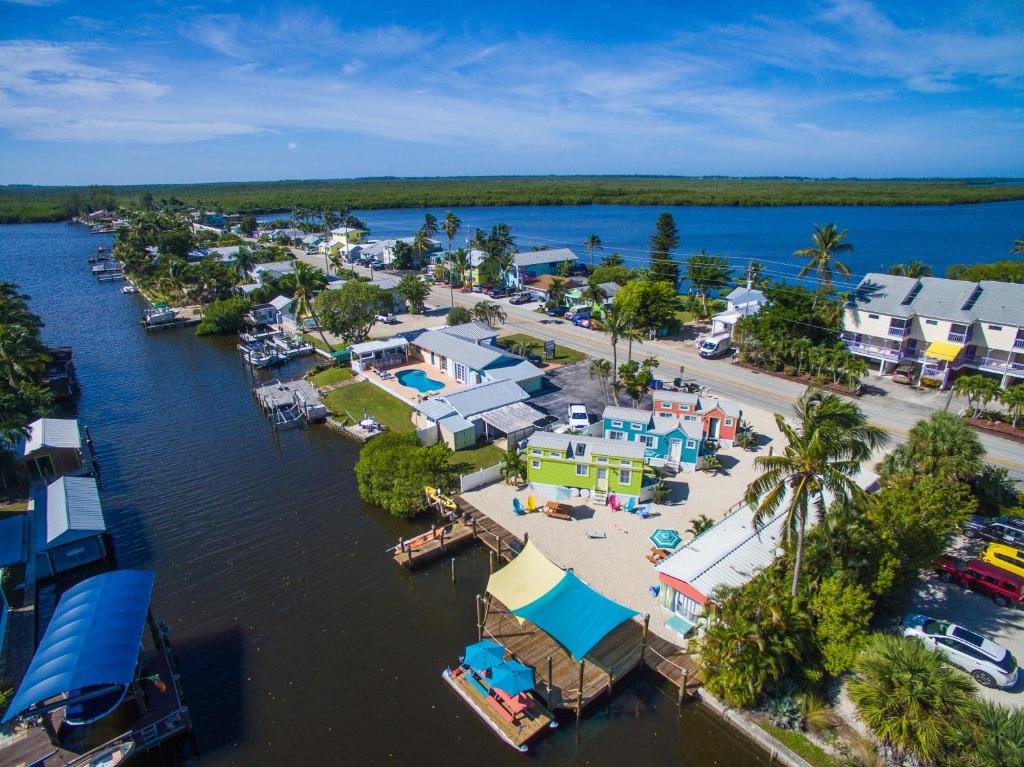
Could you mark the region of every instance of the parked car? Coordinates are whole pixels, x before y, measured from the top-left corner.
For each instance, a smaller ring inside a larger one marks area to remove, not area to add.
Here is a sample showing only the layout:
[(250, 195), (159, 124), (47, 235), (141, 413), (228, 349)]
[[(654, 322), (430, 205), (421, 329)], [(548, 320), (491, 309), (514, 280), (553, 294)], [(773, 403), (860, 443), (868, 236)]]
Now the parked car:
[(963, 560), (947, 555), (940, 558), (935, 564), (935, 570), (943, 581), (949, 583), (956, 583), (991, 597), (998, 606), (1014, 605), (1019, 606), (1024, 598), (1024, 578), (977, 559), (968, 561)]
[(953, 664), (970, 673), (978, 683), (986, 687), (1009, 688), (1015, 686), (1019, 674), (1017, 662), (1008, 650), (995, 642), (954, 623), (934, 619), (924, 615), (913, 614), (902, 617), (899, 623), (905, 637), (914, 637), (924, 642), (926, 646), (935, 651), (941, 650)]
[(591, 318), (588, 314), (587, 316), (574, 315), (572, 318), (572, 324), (579, 327), (588, 328), (591, 326)]
[(529, 293), (519, 293), (511, 297), (509, 302), (510, 304), (519, 305), (530, 303), (534, 300), (533, 296)]
[(1008, 571), (1016, 575), (1024, 577), (1024, 550), (1001, 543), (990, 543), (980, 557), (982, 561)]
[(499, 287), (491, 287), (484, 290), (484, 292), (488, 297), (496, 299), (502, 298), (507, 296), (508, 292), (505, 288)]
[(547, 309), (547, 315), (554, 317), (564, 317), (568, 311), (567, 307), (563, 306), (555, 306)]
[(485, 291), (485, 290), (482, 286), (475, 284), (471, 286), (471, 292), (476, 293), (480, 293)]
[(699, 351), (700, 356), (707, 359), (713, 359), (726, 353), (731, 347), (731, 336), (727, 333), (720, 333), (706, 338), (702, 344)]
[(577, 430), (581, 430), (589, 428), (590, 424), (589, 414), (586, 405), (575, 403), (568, 406), (568, 424), (570, 429)]
[(591, 315), (591, 307), (587, 306), (578, 306), (566, 312), (565, 318), (574, 321), (578, 318), (585, 318), (589, 319)]
[(526, 355), (527, 360), (532, 363), (539, 365), (543, 363), (543, 359), (540, 354), (538, 354), (535, 352), (531, 352)]
[(911, 384), (915, 383), (916, 377), (916, 369), (914, 365), (908, 364), (900, 364), (895, 369), (891, 377), (894, 382), (904, 384)]
[(385, 264), (382, 262), (376, 260), (371, 263), (370, 268), (374, 271), (379, 271), (385, 268)]
[(965, 531), (966, 536), (970, 538), (979, 538), (991, 541), (1009, 544), (1024, 548), (1024, 519), (1013, 517), (1007, 517), (987, 518), (972, 514), (967, 524)]

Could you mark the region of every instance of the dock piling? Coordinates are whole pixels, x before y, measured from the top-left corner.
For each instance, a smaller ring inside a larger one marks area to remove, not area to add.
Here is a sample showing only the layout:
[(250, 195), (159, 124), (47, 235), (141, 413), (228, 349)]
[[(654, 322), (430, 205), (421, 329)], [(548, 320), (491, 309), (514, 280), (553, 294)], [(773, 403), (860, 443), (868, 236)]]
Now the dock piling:
[(475, 598), (476, 602), (477, 627), (478, 637), (478, 641), (482, 641), (483, 621), (481, 611), (481, 597), (478, 593)]
[(454, 584), (456, 581), (455, 566), (455, 558), (454, 555), (451, 559), (451, 582)]
[(580, 722), (584, 695), (584, 668), (585, 660), (581, 659), (579, 663), (579, 669), (578, 690), (576, 710), (576, 722), (578, 727)]
[(488, 550), (489, 564), (489, 571), (492, 575), (495, 570), (495, 552)]
[(551, 704), (551, 699), (553, 687), (553, 658), (549, 655), (547, 659), (547, 683), (548, 699), (549, 707)]
[(644, 615), (642, 632), (640, 658), (642, 664), (645, 660), (647, 644), (650, 617), (649, 613)]

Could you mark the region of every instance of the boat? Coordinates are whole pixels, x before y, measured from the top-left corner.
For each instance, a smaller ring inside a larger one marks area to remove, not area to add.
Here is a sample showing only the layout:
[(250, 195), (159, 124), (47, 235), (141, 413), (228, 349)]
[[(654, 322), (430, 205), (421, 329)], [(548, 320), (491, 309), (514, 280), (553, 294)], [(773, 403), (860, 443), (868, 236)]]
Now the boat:
[(55, 400), (64, 400), (72, 398), (79, 390), (79, 386), (74, 365), (72, 360), (73, 352), (71, 347), (48, 348), (49, 359), (41, 382), (48, 387), (52, 393)]
[(265, 368), (281, 362), (282, 358), (268, 345), (261, 342), (252, 342), (245, 344), (239, 344), (237, 348), (241, 351), (244, 359), (251, 365), (258, 368)]
[(106, 747), (103, 747), (94, 754), (88, 757), (88, 761), (83, 764), (88, 767), (114, 767), (123, 763), (135, 748), (135, 741), (128, 741), (126, 742), (116, 743)]
[(150, 327), (169, 323), (177, 319), (177, 310), (170, 307), (165, 304), (159, 303), (146, 311), (143, 320), (143, 324)]
[(424, 489), (428, 503), (430, 507), (447, 515), (455, 511), (457, 507), (455, 501), (451, 498), (441, 493), (439, 489), (429, 486), (425, 486)]
[(314, 348), (313, 345), (307, 342), (300, 336), (296, 334), (289, 335), (279, 335), (273, 339), (273, 345), (288, 359), (298, 356), (312, 353)]
[(139, 292), (137, 287), (133, 285), (129, 284), (121, 288), (121, 292), (124, 294), (135, 294)]
[(501, 740), (519, 752), (527, 753), (530, 742), (548, 729), (556, 729), (558, 725), (554, 715), (537, 698), (531, 691), (523, 691), (512, 697), (489, 685), (488, 678), (467, 665), (463, 664), (454, 669), (446, 668), (442, 675), (445, 681), (480, 717)]

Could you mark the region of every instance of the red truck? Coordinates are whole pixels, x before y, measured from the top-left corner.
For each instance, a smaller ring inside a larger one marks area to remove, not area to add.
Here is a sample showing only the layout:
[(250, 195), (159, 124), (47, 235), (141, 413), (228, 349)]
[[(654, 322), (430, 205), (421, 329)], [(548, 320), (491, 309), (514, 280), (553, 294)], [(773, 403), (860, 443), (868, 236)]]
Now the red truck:
[(953, 582), (991, 597), (998, 606), (1012, 605), (1019, 606), (1024, 599), (1024, 578), (980, 560), (962, 560), (946, 555), (935, 562), (935, 570), (944, 582)]

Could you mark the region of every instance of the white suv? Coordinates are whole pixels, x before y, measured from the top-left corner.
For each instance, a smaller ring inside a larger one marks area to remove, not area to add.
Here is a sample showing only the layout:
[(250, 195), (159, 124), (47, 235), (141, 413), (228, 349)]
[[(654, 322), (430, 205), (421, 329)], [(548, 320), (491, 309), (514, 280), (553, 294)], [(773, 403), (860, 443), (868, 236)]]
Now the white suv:
[(584, 404), (570, 404), (568, 407), (568, 424), (570, 429), (575, 431), (586, 430), (590, 425), (588, 410)]
[(972, 631), (953, 623), (933, 619), (923, 615), (912, 614), (900, 618), (900, 626), (905, 637), (916, 637), (925, 643), (930, 649), (943, 651), (951, 662), (970, 673), (978, 683), (986, 687), (1010, 688), (1016, 685), (1018, 674), (1017, 662), (1009, 651), (996, 643)]

